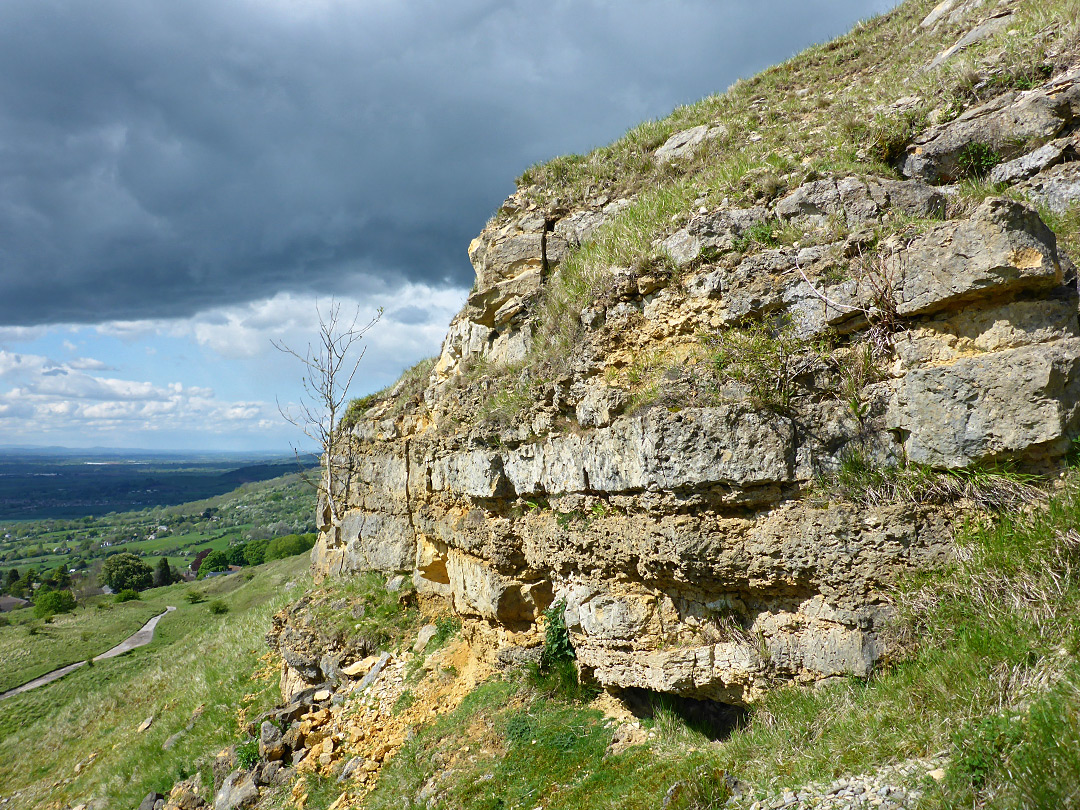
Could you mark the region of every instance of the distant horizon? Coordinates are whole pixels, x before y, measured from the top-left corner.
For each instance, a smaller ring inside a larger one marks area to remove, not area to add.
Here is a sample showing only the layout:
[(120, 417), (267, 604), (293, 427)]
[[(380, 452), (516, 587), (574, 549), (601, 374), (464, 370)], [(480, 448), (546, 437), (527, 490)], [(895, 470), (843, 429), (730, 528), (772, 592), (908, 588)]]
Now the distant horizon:
[(308, 450), (287, 448), (281, 450), (261, 449), (178, 448), (114, 447), (98, 445), (88, 446), (20, 444), (0, 443), (0, 454), (11, 452), (28, 452), (40, 454), (58, 453), (71, 454), (94, 454), (107, 455), (130, 454), (188, 456), (199, 455), (281, 457), (293, 458), (298, 452), (301, 456), (318, 456), (320, 451), (313, 449)]

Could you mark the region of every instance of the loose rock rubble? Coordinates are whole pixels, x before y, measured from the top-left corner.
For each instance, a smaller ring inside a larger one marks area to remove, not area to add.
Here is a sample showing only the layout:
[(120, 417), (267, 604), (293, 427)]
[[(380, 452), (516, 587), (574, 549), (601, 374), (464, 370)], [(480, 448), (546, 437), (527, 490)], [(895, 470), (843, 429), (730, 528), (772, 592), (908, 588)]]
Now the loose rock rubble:
[(838, 779), (830, 783), (809, 783), (795, 790), (789, 790), (763, 798), (752, 794), (732, 800), (731, 804), (751, 810), (853, 810), (857, 808), (891, 810), (916, 807), (927, 786), (944, 778), (944, 756), (912, 759), (899, 764), (882, 768), (872, 773)]

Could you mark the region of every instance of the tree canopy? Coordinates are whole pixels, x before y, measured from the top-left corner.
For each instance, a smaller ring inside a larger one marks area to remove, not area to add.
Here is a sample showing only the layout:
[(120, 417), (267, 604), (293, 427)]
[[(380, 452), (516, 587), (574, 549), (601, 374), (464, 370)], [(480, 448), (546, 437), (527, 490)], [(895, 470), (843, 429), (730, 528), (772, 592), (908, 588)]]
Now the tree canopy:
[(227, 570), (229, 563), (227, 555), (224, 551), (216, 550), (209, 552), (199, 566), (198, 576), (203, 577), (210, 572)]
[(103, 563), (100, 576), (103, 583), (107, 585), (115, 592), (127, 589), (139, 591), (152, 587), (153, 583), (153, 569), (133, 554), (127, 553), (122, 553), (108, 557)]
[(34, 613), (38, 618), (60, 613), (67, 613), (73, 610), (76, 605), (73, 595), (69, 590), (56, 590), (39, 593), (34, 602)]

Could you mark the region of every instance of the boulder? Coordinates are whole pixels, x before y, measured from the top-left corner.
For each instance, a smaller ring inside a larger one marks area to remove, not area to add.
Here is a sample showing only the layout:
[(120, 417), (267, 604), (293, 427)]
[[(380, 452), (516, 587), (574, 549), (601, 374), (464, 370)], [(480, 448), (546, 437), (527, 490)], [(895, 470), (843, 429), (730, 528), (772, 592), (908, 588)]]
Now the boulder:
[(198, 810), (208, 806), (206, 802), (199, 794), (200, 784), (197, 776), (176, 783), (170, 791), (164, 806), (164, 810)]
[(951, 122), (929, 129), (914, 139), (901, 163), (901, 170), (906, 177), (920, 179), (933, 184), (951, 182), (959, 178), (962, 172), (961, 159), (965, 151), (976, 144), (991, 150), (1006, 161), (1054, 139), (1074, 125), (1074, 119), (1080, 120), (1080, 67), (1053, 79), (1035, 90), (1022, 93), (1010, 91), (966, 112)]
[(710, 139), (720, 137), (727, 133), (723, 126), (710, 126), (704, 124), (677, 132), (670, 136), (653, 154), (658, 161), (670, 161), (692, 156), (700, 147), (703, 143)]
[(246, 810), (255, 806), (259, 797), (259, 790), (255, 783), (253, 775), (246, 771), (235, 771), (226, 777), (220, 789), (216, 792), (214, 800), (214, 810)]
[(1011, 200), (990, 197), (979, 207), (971, 219), (952, 221), (936, 226), (903, 247), (896, 247), (883, 266), (868, 272), (882, 272), (877, 286), (891, 290), (896, 312), (902, 316), (922, 315), (957, 306), (967, 301), (1025, 291), (1048, 291), (1061, 285), (1062, 277), (1056, 251), (1056, 238), (1033, 209)]
[(260, 758), (268, 762), (280, 761), (287, 756), (288, 750), (284, 742), (281, 730), (275, 725), (267, 721), (262, 723), (260, 728), (258, 748)]
[(137, 810), (154, 810), (158, 803), (163, 801), (165, 797), (163, 794), (155, 792), (149, 792), (140, 803)]
[(214, 792), (218, 791), (228, 775), (232, 772), (237, 769), (238, 763), (236, 752), (236, 745), (225, 748), (216, 755), (212, 764), (213, 788)]
[(1053, 166), (1068, 161), (1076, 160), (1080, 155), (1080, 135), (1057, 139), (1015, 159), (999, 164), (993, 168), (989, 176), (990, 183), (998, 184), (1013, 184), (1028, 179)]
[(424, 651), (430, 642), (438, 634), (438, 628), (433, 624), (427, 624), (421, 628), (412, 649), (416, 653), (420, 653)]
[(1006, 10), (988, 18), (975, 26), (968, 31), (954, 44), (937, 55), (928, 65), (927, 70), (934, 70), (958, 53), (972, 45), (987, 39), (1004, 30), (1011, 21), (1012, 11)]
[(1080, 398), (1080, 339), (1070, 338), (1051, 343), (987, 353), (960, 359), (948, 365), (911, 370), (899, 382), (887, 416), (888, 428), (902, 433), (905, 452), (911, 461), (939, 467), (960, 468), (1000, 458), (1022, 456), (1061, 455), (1069, 449), (1071, 439), (1077, 434), (1077, 404)]
[(846, 177), (838, 180), (830, 179), (814, 181), (804, 184), (775, 204), (775, 214), (783, 219), (794, 220), (824, 221), (832, 216), (852, 224), (878, 221), (892, 207), (909, 216), (924, 218), (943, 218), (945, 211), (945, 195), (919, 181), (901, 181), (873, 178)]
[(1080, 206), (1080, 160), (1056, 165), (1016, 187), (1033, 203), (1045, 206), (1052, 213), (1061, 216)]

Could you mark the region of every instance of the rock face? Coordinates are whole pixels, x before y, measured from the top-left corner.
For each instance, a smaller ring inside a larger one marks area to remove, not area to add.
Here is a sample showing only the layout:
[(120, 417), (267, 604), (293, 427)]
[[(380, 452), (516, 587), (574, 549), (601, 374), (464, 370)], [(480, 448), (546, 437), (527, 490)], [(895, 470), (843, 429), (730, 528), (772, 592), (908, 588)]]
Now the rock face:
[(1080, 121), (1080, 68), (1077, 68), (1032, 91), (1006, 93), (966, 112), (954, 120), (920, 135), (908, 148), (902, 166), (904, 175), (933, 183), (948, 182), (962, 178), (965, 154), (972, 154), (973, 149), (987, 148), (1003, 159), (1013, 159), (1074, 129)]
[[(457, 612), (515, 630), (531, 627), (552, 604), (561, 604), (584, 675), (613, 688), (635, 687), (739, 704), (751, 702), (773, 683), (867, 674), (882, 653), (890, 584), (909, 570), (940, 564), (950, 555), (952, 505), (895, 503), (872, 506), (825, 496), (816, 482), (853, 458), (885, 467), (918, 462), (942, 471), (1006, 461), (1043, 468), (1053, 467), (1080, 433), (1080, 328), (1071, 266), (1033, 205), (999, 196), (962, 208), (937, 186), (957, 178), (974, 143), (991, 148), (1001, 160), (993, 178), (1060, 212), (1080, 200), (1074, 128), (1080, 120), (1080, 72), (1072, 70), (1029, 92), (1005, 94), (915, 138), (901, 163), (908, 181), (871, 176), (815, 177), (777, 200), (749, 208), (702, 206), (652, 245), (663, 262), (603, 269), (584, 307), (560, 311), (572, 346), (560, 366), (542, 354), (541, 302), (559, 288), (568, 256), (633, 202), (600, 196), (579, 210), (540, 210), (519, 192), (468, 249), (478, 280), (465, 308), (453, 321), (424, 395), (408, 403), (377, 402), (343, 437), (338, 451), (353, 461), (346, 516), (338, 526), (324, 525), (312, 561), (319, 576), (371, 569), (412, 576), (419, 590), (448, 598)], [(763, 401), (750, 381), (719, 369), (702, 334), (722, 336), (763, 321), (806, 362), (766, 369), (765, 387), (787, 384), (790, 396), (780, 403)], [(525, 361), (553, 368), (545, 379), (534, 374), (514, 418), (498, 422), (481, 412), (499, 391), (514, 390)], [(297, 688), (330, 679), (336, 663), (316, 660), (299, 637), (282, 646)], [(679, 133), (655, 153), (658, 161), (679, 160), (720, 134), (699, 128)], [(783, 226), (803, 231), (801, 244), (765, 244), (754, 235)], [(367, 652), (337, 651), (336, 666), (349, 665)], [(635, 381), (651, 373), (653, 389)]]

